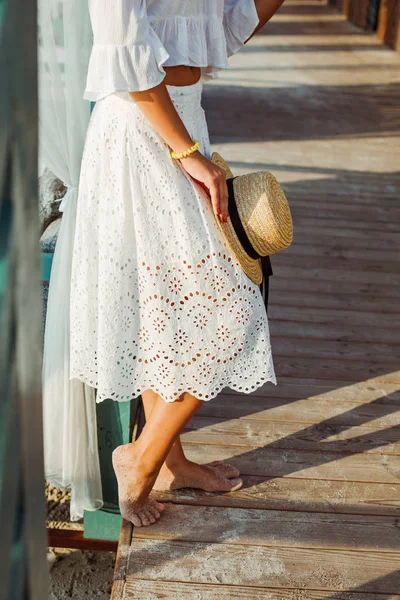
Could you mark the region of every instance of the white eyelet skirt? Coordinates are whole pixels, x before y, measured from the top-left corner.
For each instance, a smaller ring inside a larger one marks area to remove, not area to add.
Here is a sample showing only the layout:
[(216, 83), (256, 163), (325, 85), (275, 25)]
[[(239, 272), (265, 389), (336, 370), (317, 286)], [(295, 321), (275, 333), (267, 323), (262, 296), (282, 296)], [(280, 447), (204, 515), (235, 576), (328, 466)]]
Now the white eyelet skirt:
[[(147, 389), (152, 389), (168, 402), (174, 401), (186, 391), (205, 401), (212, 400), (225, 386), (248, 394), (267, 381), (276, 382), (271, 352), (268, 321), (259, 287), (246, 276), (221, 235), (214, 219), (211, 203), (204, 189), (185, 172), (179, 162), (172, 159), (167, 145), (154, 129), (127, 92), (110, 94), (95, 104), (89, 125), (81, 168), (72, 268), (70, 318), (70, 379), (75, 378), (97, 389), (97, 402), (109, 398), (119, 401), (128, 401)], [(210, 144), (205, 114), (201, 104), (202, 80), (191, 86), (167, 86), (173, 102), (191, 136), (201, 142), (201, 153), (210, 158)]]

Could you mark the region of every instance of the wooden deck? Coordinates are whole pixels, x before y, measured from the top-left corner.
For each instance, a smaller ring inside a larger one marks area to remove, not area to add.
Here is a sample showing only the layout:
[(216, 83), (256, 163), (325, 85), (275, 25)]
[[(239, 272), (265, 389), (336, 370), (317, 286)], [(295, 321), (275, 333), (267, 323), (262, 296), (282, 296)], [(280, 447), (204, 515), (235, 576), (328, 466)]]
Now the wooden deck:
[(187, 490), (165, 496), (169, 503), (164, 517), (153, 527), (133, 531), (127, 522), (122, 529), (113, 594), (114, 600), (215, 600), (232, 600), (241, 597), (251, 600), (400, 600), (400, 324), (399, 319), (400, 243), (400, 56), (380, 45), (374, 36), (361, 32), (319, 1), (287, 1), (277, 17), (232, 60), (232, 69), (205, 90), (204, 103), (214, 146), (238, 173), (269, 168), (284, 185), (294, 213), (295, 241), (289, 250), (273, 257), (274, 276), (271, 282), (270, 322), (278, 385), (269, 384), (247, 396), (227, 390), (205, 405), (183, 435), (188, 458), (202, 462), (226, 458), (240, 469), (245, 482), (242, 490), (231, 494), (211, 494)]

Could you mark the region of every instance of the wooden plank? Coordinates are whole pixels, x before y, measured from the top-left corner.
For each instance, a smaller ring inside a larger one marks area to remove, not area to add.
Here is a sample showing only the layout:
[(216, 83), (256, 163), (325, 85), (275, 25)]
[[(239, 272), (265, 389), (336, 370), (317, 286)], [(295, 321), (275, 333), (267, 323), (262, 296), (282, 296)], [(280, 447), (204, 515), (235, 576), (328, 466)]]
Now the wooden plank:
[(302, 239), (296, 234), (293, 244), (285, 250), (285, 255), (290, 256), (293, 254), (305, 256), (322, 256), (335, 257), (347, 260), (364, 260), (368, 259), (372, 261), (380, 262), (385, 265), (388, 262), (396, 265), (400, 258), (400, 251), (399, 247), (392, 249), (383, 249), (379, 244), (375, 247), (361, 247), (362, 248), (335, 243), (331, 238), (322, 240), (316, 245), (314, 236)]
[(105, 540), (84, 538), (83, 531), (75, 530), (53, 528), (55, 529), (47, 529), (48, 539), (48, 546), (56, 548), (79, 549), (98, 551), (112, 551), (116, 552), (117, 550), (118, 543), (113, 541)]
[[(127, 581), (124, 598), (131, 600), (143, 600), (147, 599), (162, 600), (243, 600), (287, 600), (332, 600), (331, 591), (305, 589), (303, 587), (283, 589), (270, 587), (254, 588), (242, 585), (238, 586), (215, 584), (194, 583), (163, 581), (154, 581), (134, 578)], [(357, 592), (357, 600), (383, 600), (381, 594)], [(353, 591), (345, 592), (335, 593), (335, 600), (355, 600)], [(391, 595), (391, 600), (400, 600), (400, 595)], [(113, 598), (111, 600), (122, 600), (122, 596)]]
[(299, 291), (295, 285), (290, 290), (282, 291), (278, 290), (275, 285), (275, 289), (270, 291), (270, 300), (269, 305), (302, 307), (335, 310), (344, 310), (368, 312), (375, 312), (379, 314), (385, 314), (398, 315), (398, 300), (393, 297), (381, 298), (377, 296), (369, 295), (343, 294), (331, 293), (315, 293), (314, 289), (306, 291)]
[(366, 364), (375, 362), (378, 356), (382, 369), (396, 367), (396, 357), (400, 357), (400, 344), (395, 344), (373, 343), (367, 344), (360, 342), (353, 342), (330, 340), (320, 340), (306, 338), (294, 339), (273, 335), (273, 347), (272, 345), (273, 354), (277, 356), (306, 357), (304, 356), (339, 360), (343, 359), (347, 361), (364, 359)]
[(385, 483), (400, 483), (400, 462), (397, 456), (373, 453), (351, 454), (332, 452), (327, 451), (323, 452), (272, 448), (242, 447), (219, 445), (184, 443), (185, 452), (189, 460), (200, 463), (207, 463), (216, 460), (225, 460), (236, 466), (243, 475), (278, 477), (288, 476), (305, 479), (328, 479), (340, 481), (351, 481)]
[(321, 227), (330, 229), (331, 231), (339, 229), (346, 229), (351, 233), (355, 230), (363, 231), (364, 235), (381, 234), (382, 229), (391, 233), (400, 233), (400, 227), (399, 222), (391, 221), (388, 214), (387, 221), (384, 219), (375, 219), (372, 215), (370, 219), (361, 219), (355, 218), (351, 220), (344, 218), (333, 211), (320, 211), (319, 214), (311, 213), (308, 208), (300, 209), (294, 209), (294, 227), (298, 225), (317, 228)]
[[(312, 281), (304, 279), (291, 279), (282, 275), (279, 268), (274, 271), (274, 275), (271, 279), (270, 286), (272, 294), (283, 292), (286, 294), (308, 292), (310, 303), (317, 295), (331, 295), (342, 298), (350, 297), (351, 300), (354, 296), (360, 297), (375, 298), (379, 298), (379, 305), (384, 311), (387, 304), (391, 305), (391, 301), (396, 298), (396, 290), (398, 286), (389, 285), (382, 288), (371, 279), (368, 283), (364, 282), (346, 282), (346, 285), (338, 288), (337, 282), (328, 280), (314, 280)], [(275, 260), (272, 256), (273, 266), (275, 266)]]
[(349, 361), (329, 359), (329, 362), (325, 359), (308, 358), (279, 356), (275, 354), (275, 369), (277, 377), (286, 376), (291, 376), (298, 377), (305, 374), (309, 374), (317, 378), (328, 379), (331, 377), (335, 377), (343, 381), (356, 382), (361, 380), (372, 379), (385, 382), (400, 383), (400, 371), (393, 370), (399, 365), (395, 364), (390, 367), (384, 367), (378, 361), (374, 362), (365, 363), (355, 360)]
[[(358, 195), (356, 189), (344, 182), (340, 194), (335, 195), (329, 187), (325, 188), (326, 179), (321, 181), (321, 187), (316, 186), (315, 188), (309, 187), (303, 191), (296, 186), (295, 194), (291, 196), (290, 203), (293, 214), (296, 215), (298, 210), (306, 213), (305, 209), (309, 208), (309, 212), (314, 217), (326, 216), (324, 211), (335, 211), (335, 218), (361, 219), (363, 221), (369, 221), (373, 215), (376, 221), (380, 221), (381, 215), (385, 220), (393, 209), (396, 215), (398, 208), (396, 201), (396, 193), (382, 198), (378, 185), (375, 193), (382, 203), (371, 201), (370, 197), (366, 194), (362, 195)], [(400, 178), (395, 178), (388, 183), (394, 188), (399, 184)], [(352, 194), (351, 203), (346, 200), (345, 187), (349, 189), (349, 194)], [(289, 187), (288, 195), (292, 192)], [(284, 183), (282, 187), (287, 187)], [(313, 185), (310, 180), (309, 184)]]
[[(367, 402), (374, 400), (380, 403), (397, 403), (400, 399), (400, 385), (396, 384), (371, 381), (364, 381), (355, 383), (349, 385), (340, 381), (334, 380), (329, 380), (323, 381), (311, 378), (300, 377), (296, 378), (289, 378), (281, 377), (278, 387), (268, 382), (250, 394), (246, 395), (252, 403), (253, 396), (271, 397), (277, 399), (281, 399), (285, 398), (296, 399), (314, 398), (316, 401), (322, 398), (333, 401), (338, 400), (352, 402), (364, 401)], [(223, 388), (231, 394), (238, 395), (245, 397), (242, 393), (227, 388)]]
[(122, 580), (125, 581), (126, 577), (130, 554), (130, 547), (132, 539), (133, 529), (132, 523), (127, 521), (123, 518), (121, 526), (119, 541), (114, 573), (114, 581)]
[(282, 305), (278, 307), (271, 304), (271, 310), (269, 310), (269, 315), (272, 319), (277, 318), (284, 320), (296, 321), (298, 323), (304, 322), (313, 323), (336, 324), (336, 323), (363, 326), (370, 328), (385, 328), (397, 331), (397, 344), (400, 339), (400, 323), (397, 323), (391, 314), (379, 314), (374, 312), (342, 310), (338, 309), (332, 310), (313, 307), (299, 307), (293, 306), (287, 307)]
[(396, 594), (400, 588), (399, 553), (391, 552), (320, 549), (250, 546), (227, 544), (194, 543), (177, 541), (142, 540), (133, 538), (132, 549), (136, 560), (130, 561), (127, 583), (138, 577), (140, 579), (176, 581), (189, 581), (193, 583), (218, 583), (245, 586), (263, 586), (266, 582), (270, 586), (295, 588), (299, 587), (318, 588), (325, 590), (343, 590), (350, 591), (361, 587), (364, 592), (387, 594)]
[[(297, 322), (293, 320), (286, 320), (276, 316), (272, 318), (269, 310), (269, 325), (273, 343), (272, 348), (274, 353), (274, 339), (284, 337), (293, 338), (293, 343), (295, 343), (295, 338), (319, 339), (334, 340), (349, 342), (364, 342), (367, 348), (370, 343), (381, 342), (396, 345), (398, 344), (399, 336), (399, 332), (390, 329), (368, 328), (363, 325), (357, 325), (336, 323)], [(270, 298), (273, 299), (273, 292), (270, 292)], [(276, 307), (275, 314), (280, 310)]]
[(359, 233), (351, 238), (351, 244), (347, 239), (349, 236), (347, 231), (343, 232), (340, 230), (325, 230), (302, 227), (298, 226), (294, 232), (294, 237), (293, 246), (311, 246), (317, 249), (321, 247), (325, 248), (330, 247), (338, 251), (342, 250), (351, 253), (358, 253), (359, 250), (366, 250), (368, 257), (376, 249), (383, 258), (384, 253), (388, 252), (392, 254), (398, 252), (399, 247), (398, 234), (392, 234), (382, 233), (382, 236), (376, 237), (372, 237), (366, 234), (364, 235)]
[(399, 283), (400, 279), (398, 269), (398, 263), (394, 262), (378, 261), (359, 259), (348, 260), (339, 256), (322, 256), (317, 252), (313, 255), (305, 257), (298, 255), (295, 251), (291, 254), (285, 252), (277, 253), (274, 257), (274, 262), (278, 265), (283, 266), (283, 265), (304, 267), (305, 265), (311, 268), (325, 269), (326, 268), (339, 270), (344, 269), (351, 273), (360, 273), (369, 274), (370, 278), (374, 278), (379, 276), (380, 280), (393, 284)]
[(339, 481), (319, 479), (298, 479), (289, 476), (280, 478), (249, 476), (244, 476), (244, 486), (236, 492), (219, 494), (186, 488), (181, 490), (157, 492), (160, 501), (191, 505), (214, 506), (282, 510), (299, 510), (319, 512), (394, 516), (398, 517), (400, 513), (400, 484), (386, 484), (345, 481)]
[[(389, 455), (400, 455), (400, 424), (389, 427), (377, 428), (372, 425), (368, 427), (348, 426), (336, 424), (335, 419), (325, 419), (318, 423), (311, 424), (291, 422), (269, 421), (267, 427), (265, 422), (251, 419), (226, 419), (198, 416), (194, 416), (182, 435), (182, 441), (194, 444), (221, 444), (227, 446), (243, 446), (244, 450), (248, 446), (289, 449), (308, 450), (325, 452), (352, 453), (375, 453)], [(400, 474), (400, 458), (399, 460), (399, 476)]]
[[(111, 595), (110, 600), (119, 600), (130, 599), (135, 597), (134, 592), (126, 589), (126, 582), (122, 580), (117, 580), (113, 582)], [(144, 600), (142, 596), (140, 600)]]
[[(320, 513), (284, 510), (266, 510), (168, 504), (163, 518), (149, 528), (136, 528), (134, 534), (134, 539), (192, 541), (205, 543), (279, 547), (284, 546), (328, 549), (332, 548), (344, 550), (378, 550), (382, 552), (392, 551), (400, 553), (400, 541), (398, 533), (398, 517), (392, 517)], [(203, 527), (198, 524), (208, 524)]]
[[(307, 205), (313, 209), (326, 208), (334, 208), (337, 212), (351, 210), (359, 210), (364, 207), (386, 212), (392, 208), (398, 209), (396, 202), (396, 187), (400, 181), (400, 177), (395, 173), (385, 173), (386, 190), (379, 186), (379, 180), (369, 182), (370, 186), (359, 184), (350, 177), (342, 176), (338, 186), (337, 178), (327, 179), (325, 174), (329, 174), (329, 170), (319, 171), (323, 177), (318, 181), (314, 178), (319, 173), (310, 169), (311, 180), (305, 177), (304, 181), (288, 181), (282, 185), (291, 192), (292, 187), (296, 186), (291, 198), (291, 206), (295, 207), (299, 206), (303, 207)], [(281, 170), (283, 176), (290, 172), (292, 179), (294, 175), (290, 168), (285, 169), (283, 165), (279, 165), (277, 170)], [(339, 70), (345, 70), (347, 66), (335, 65), (332, 67)], [(396, 109), (392, 106), (392, 115), (394, 116)], [(350, 69), (355, 67), (349, 64)], [(348, 202), (351, 195), (351, 203)]]
[[(251, 420), (263, 422), (265, 427), (265, 421), (293, 422), (307, 424), (325, 422), (331, 422), (336, 426), (357, 426), (364, 428), (374, 427), (391, 427), (400, 425), (400, 417), (399, 404), (382, 403), (378, 400), (366, 402), (361, 396), (357, 402), (351, 402), (338, 399), (331, 400), (321, 396), (289, 401), (276, 397), (253, 396), (249, 400), (227, 392), (216, 397), (202, 406), (196, 418), (205, 417)], [(188, 425), (195, 427), (193, 420)]]
[[(318, 200), (324, 203), (330, 201), (336, 206), (345, 208), (349, 203), (349, 197), (351, 197), (351, 204), (358, 206), (363, 205), (377, 208), (382, 207), (387, 208), (396, 204), (396, 185), (400, 180), (399, 172), (385, 172), (385, 185), (381, 187), (379, 177), (367, 177), (350, 170), (340, 172), (340, 181), (338, 181), (337, 172), (334, 168), (314, 165), (300, 167), (273, 163), (270, 168), (280, 172), (279, 176), (286, 177), (289, 173), (291, 178), (283, 183), (284, 187), (296, 186), (292, 201), (295, 205), (298, 200), (309, 199), (312, 204), (317, 206)], [(356, 71), (358, 66), (353, 55), (348, 59), (347, 64), (341, 65), (339, 61), (335, 61), (332, 67), (345, 70), (347, 66)], [(348, 91), (344, 90), (345, 97), (359, 97), (358, 91), (354, 88)], [(385, 61), (385, 67), (391, 69), (399, 63), (395, 60)], [(394, 107), (395, 98), (386, 97), (389, 106)], [(380, 67), (379, 61), (374, 61), (368, 68)], [(374, 103), (371, 98), (365, 98), (370, 107)], [(391, 148), (390, 143), (385, 149), (389, 155)], [(361, 114), (365, 118), (365, 107)], [(300, 174), (301, 180), (295, 177)]]
[[(364, 270), (357, 270), (337, 269), (328, 267), (320, 268), (318, 260), (304, 259), (296, 261), (301, 264), (294, 266), (286, 264), (281, 255), (277, 254), (274, 257), (273, 267), (275, 266), (277, 275), (279, 272), (279, 277), (284, 277), (290, 279), (295, 282), (297, 278), (302, 279), (306, 279), (310, 282), (316, 279), (322, 281), (332, 281), (336, 282), (338, 292), (342, 293), (348, 283), (369, 284), (373, 282), (374, 285), (391, 286), (390, 295), (393, 295), (394, 286), (398, 286), (399, 282), (399, 278), (393, 274), (376, 272), (372, 273), (368, 270), (366, 264)], [(312, 283), (310, 283), (310, 292), (312, 289)]]
[(344, 243), (350, 246), (378, 248), (378, 247), (385, 248), (398, 249), (399, 245), (398, 238), (398, 232), (381, 231), (380, 237), (371, 236), (369, 232), (355, 229), (337, 228), (333, 228), (330, 226), (323, 227), (322, 225), (316, 227), (311, 224), (302, 224), (297, 222), (295, 225), (294, 236), (294, 240), (306, 237), (318, 241), (323, 239), (325, 244), (327, 239), (331, 241), (339, 240)]
[(335, 220), (349, 219), (347, 227), (355, 221), (357, 228), (360, 223), (363, 225), (360, 229), (376, 229), (380, 224), (391, 223), (398, 223), (400, 216), (400, 211), (396, 205), (383, 205), (377, 206), (367, 203), (363, 205), (350, 203), (340, 203), (336, 204), (332, 201), (321, 199), (312, 202), (308, 196), (303, 198), (296, 196), (294, 201), (291, 205), (291, 209), (295, 223), (298, 216), (306, 218), (312, 208), (312, 217), (315, 219), (332, 219), (331, 227), (335, 225)]

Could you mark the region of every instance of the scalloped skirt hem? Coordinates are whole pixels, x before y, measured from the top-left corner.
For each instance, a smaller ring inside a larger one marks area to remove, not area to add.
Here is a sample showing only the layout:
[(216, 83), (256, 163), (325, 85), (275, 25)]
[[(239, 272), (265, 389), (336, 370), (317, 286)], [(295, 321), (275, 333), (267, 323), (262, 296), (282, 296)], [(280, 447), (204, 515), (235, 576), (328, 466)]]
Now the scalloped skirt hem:
[[(107, 399), (103, 394), (99, 399), (96, 395), (96, 403), (99, 404), (108, 399), (118, 402), (128, 402), (133, 400), (139, 396), (143, 391), (150, 390), (157, 394), (167, 403), (171, 403), (179, 399), (185, 393), (189, 393), (198, 399), (205, 402), (210, 401), (219, 395), (225, 388), (244, 394), (250, 394), (267, 383), (271, 383), (277, 386), (277, 381), (275, 373), (267, 375), (265, 378), (258, 378), (256, 383), (244, 385), (239, 383), (231, 382), (225, 382), (219, 387), (210, 392), (199, 391), (186, 386), (185, 391), (178, 391), (174, 397), (164, 398), (165, 393), (156, 386), (149, 383), (140, 387), (140, 391), (135, 390), (132, 395), (122, 399), (121, 397), (113, 398), (111, 393)], [(72, 376), (69, 379), (77, 379), (86, 385), (97, 388), (89, 378)]]

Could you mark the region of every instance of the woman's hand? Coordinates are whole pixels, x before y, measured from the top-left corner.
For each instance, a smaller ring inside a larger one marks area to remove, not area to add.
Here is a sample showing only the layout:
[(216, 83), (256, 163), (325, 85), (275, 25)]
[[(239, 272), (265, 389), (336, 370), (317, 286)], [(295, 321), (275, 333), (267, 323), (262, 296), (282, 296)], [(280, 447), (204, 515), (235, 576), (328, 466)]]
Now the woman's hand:
[[(193, 145), (193, 141), (188, 132), (173, 103), (164, 82), (146, 91), (130, 92), (131, 97), (169, 147), (179, 154)], [(214, 164), (197, 150), (180, 161), (185, 171), (204, 188), (210, 198), (215, 215), (219, 217), (221, 222), (226, 222), (228, 217), (228, 191), (226, 181), (226, 175), (222, 168)]]
[(228, 218), (228, 190), (226, 182), (226, 175), (225, 171), (203, 155), (198, 150), (192, 154), (180, 160), (183, 168), (192, 178), (202, 186), (209, 195), (215, 215), (218, 216), (221, 222), (226, 222)]

